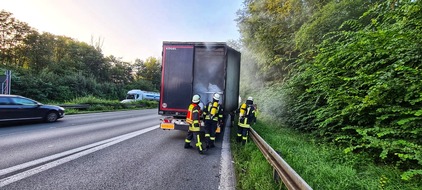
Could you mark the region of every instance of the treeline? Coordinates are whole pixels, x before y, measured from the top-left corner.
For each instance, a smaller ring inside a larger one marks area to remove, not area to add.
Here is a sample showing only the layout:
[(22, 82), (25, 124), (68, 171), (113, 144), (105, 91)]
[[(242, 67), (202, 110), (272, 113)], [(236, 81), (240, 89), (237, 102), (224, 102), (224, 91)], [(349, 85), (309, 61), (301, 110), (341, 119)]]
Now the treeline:
[(293, 128), (298, 131), (315, 135), (316, 139), (342, 146), (345, 153), (363, 154), (373, 158), (376, 163), (394, 166), (403, 171), (402, 179), (420, 181), (422, 174), (422, 11), (422, 2), (417, 0), (263, 0), (245, 0), (243, 9), (238, 12), (238, 22), (242, 36), (243, 46), (242, 68), (251, 71), (242, 73), (241, 80), (242, 94), (251, 93), (255, 96), (262, 115), (270, 115), (285, 126)]
[(80, 42), (69, 37), (56, 35), (44, 32), (40, 33), (35, 29), (30, 27), (27, 23), (15, 19), (10, 12), (3, 10), (0, 13), (0, 73), (3, 74), (5, 69), (12, 70), (12, 86), (11, 93), (26, 96), (41, 101), (63, 101), (90, 95), (97, 97), (108, 99), (123, 99), (127, 90), (134, 89), (139, 89), (151, 91), (158, 91), (160, 86), (161, 64), (157, 58), (151, 57), (145, 60), (136, 59), (133, 63), (125, 62), (118, 58), (112, 55), (105, 57), (101, 51), (102, 42), (100, 38), (98, 41), (91, 40), (91, 44)]

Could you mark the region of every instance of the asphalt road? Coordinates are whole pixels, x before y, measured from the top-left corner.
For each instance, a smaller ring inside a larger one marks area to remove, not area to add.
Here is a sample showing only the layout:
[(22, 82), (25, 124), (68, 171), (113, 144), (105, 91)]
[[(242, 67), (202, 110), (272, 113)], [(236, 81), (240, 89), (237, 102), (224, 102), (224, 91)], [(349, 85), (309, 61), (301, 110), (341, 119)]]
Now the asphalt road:
[(231, 159), (228, 144), (222, 142), (223, 134), (217, 137), (216, 148), (209, 150), (201, 155), (194, 149), (183, 149), (186, 132), (180, 131), (166, 131), (159, 129), (160, 118), (156, 109), (146, 110), (127, 111), (74, 115), (69, 115), (55, 123), (20, 124), (0, 127), (0, 189), (41, 189), (45, 190), (52, 189), (146, 189), (150, 190), (177, 189), (232, 189), (233, 178), (230, 165)]

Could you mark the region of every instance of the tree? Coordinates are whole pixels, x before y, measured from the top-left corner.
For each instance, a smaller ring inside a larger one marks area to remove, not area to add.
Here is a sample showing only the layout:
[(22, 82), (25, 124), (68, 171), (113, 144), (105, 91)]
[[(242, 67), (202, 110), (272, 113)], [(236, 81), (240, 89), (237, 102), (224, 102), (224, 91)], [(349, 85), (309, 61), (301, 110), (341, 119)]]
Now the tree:
[(161, 65), (159, 61), (156, 58), (152, 57), (148, 57), (141, 65), (140, 63), (140, 67), (137, 73), (138, 79), (141, 79), (149, 81), (153, 84), (155, 90), (159, 90), (161, 79)]
[(54, 35), (47, 33), (40, 34), (36, 32), (27, 37), (25, 40), (26, 45), (24, 50), (25, 60), (23, 63), (25, 68), (31, 69), (36, 72), (39, 72), (44, 69), (49, 67), (50, 65), (54, 64), (53, 60), (54, 52), (53, 53), (55, 43), (55, 39)]
[(291, 66), (295, 61), (300, 53), (295, 46), (295, 34), (306, 21), (312, 16), (313, 12), (328, 2), (326, 1), (282, 0), (244, 0), (244, 9), (238, 12), (238, 22), (245, 46), (251, 51), (257, 53), (256, 57), (261, 71), (264, 71), (262, 76), (265, 81), (283, 81)]
[[(339, 31), (342, 24), (344, 22), (351, 19), (357, 19), (374, 4), (376, 0), (357, 0), (353, 1), (332, 1), (328, 3), (324, 6), (319, 8), (309, 20), (303, 24), (300, 28), (295, 34), (295, 40), (297, 48), (300, 52), (310, 51), (314, 50), (316, 46), (322, 42), (324, 38), (323, 37), (330, 32)], [(365, 20), (367, 23), (371, 20)]]
[[(153, 58), (148, 59), (145, 63), (140, 61), (134, 65), (124, 61), (111, 55), (105, 58), (101, 51), (102, 42), (100, 38), (95, 44), (91, 39), (92, 46), (82, 42), (77, 41), (69, 37), (63, 36), (58, 36), (47, 32), (39, 33), (31, 28), (25, 23), (19, 21), (13, 18), (11, 13), (0, 11), (0, 64), (8, 69), (14, 70), (14, 87), (12, 91), (17, 94), (28, 95), (40, 100), (66, 100), (81, 96), (92, 95), (103, 97), (119, 98), (126, 87), (141, 86), (149, 90), (158, 90), (160, 81), (160, 67), (157, 59)], [(137, 64), (142, 71), (143, 78), (135, 80), (135, 74), (133, 71)]]
[(330, 33), (325, 37), (315, 53), (315, 59), (310, 60), (295, 72), (286, 91), (291, 92), (291, 103), (288, 108), (294, 111), (287, 119), (296, 129), (314, 131), (319, 138), (346, 147), (344, 152), (365, 152), (378, 162), (393, 164), (406, 172), (402, 174), (402, 179), (408, 180), (418, 175), (422, 175), (422, 129), (422, 100), (420, 96), (422, 89), (422, 71), (420, 70), (422, 49), (420, 45), (422, 41), (422, 1), (407, 1), (387, 1), (376, 4), (367, 11), (360, 18), (345, 21), (339, 31)]
[(19, 66), (18, 63), (20, 59), (22, 59), (18, 53), (23, 48), (24, 44), (24, 39), (29, 35), (35, 32), (31, 27), (29, 27), (27, 23), (21, 22), (12, 17), (12, 13), (7, 12), (3, 10), (0, 13), (0, 63), (5, 66), (10, 67), (15, 66)]
[(108, 73), (111, 78), (111, 82), (116, 83), (114, 84), (124, 85), (130, 83), (134, 81), (134, 78), (132, 74), (132, 67), (129, 63), (121, 61), (121, 58), (117, 58), (111, 55), (107, 57), (106, 56), (106, 61), (110, 66), (108, 70), (109, 73)]

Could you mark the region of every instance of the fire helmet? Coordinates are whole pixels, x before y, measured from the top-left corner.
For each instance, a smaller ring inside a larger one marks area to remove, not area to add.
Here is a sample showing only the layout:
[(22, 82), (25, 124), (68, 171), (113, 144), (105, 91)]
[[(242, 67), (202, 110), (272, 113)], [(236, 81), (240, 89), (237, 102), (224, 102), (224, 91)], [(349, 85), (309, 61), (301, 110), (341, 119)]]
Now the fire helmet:
[(200, 101), (200, 96), (196, 94), (192, 97), (192, 102), (195, 103), (199, 103)]
[(220, 95), (216, 93), (213, 95), (213, 99), (219, 101), (220, 97)]

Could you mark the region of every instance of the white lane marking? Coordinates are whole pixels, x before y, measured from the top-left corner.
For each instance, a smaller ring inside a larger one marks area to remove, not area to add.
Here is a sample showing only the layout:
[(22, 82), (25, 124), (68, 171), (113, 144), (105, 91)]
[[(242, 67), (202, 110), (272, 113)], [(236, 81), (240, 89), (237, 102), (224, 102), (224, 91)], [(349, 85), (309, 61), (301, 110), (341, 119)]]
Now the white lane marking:
[(0, 187), (3, 187), (14, 182), (18, 181), (49, 169), (60, 165), (78, 158), (89, 154), (102, 149), (137, 136), (153, 130), (159, 128), (159, 126), (154, 126), (123, 135), (109, 139), (95, 143), (78, 148), (67, 151), (50, 156), (15, 166), (1, 170), (0, 171), (0, 176), (29, 167), (45, 162), (47, 162), (61, 157), (65, 157), (60, 159), (59, 159), (31, 169), (22, 172), (6, 178), (0, 179)]
[[(234, 190), (236, 186), (236, 179), (233, 167), (233, 159), (231, 154), (230, 143), (230, 130), (231, 126), (225, 126), (223, 138), (221, 154), (220, 169), (220, 182), (218, 188), (220, 190)], [(228, 118), (227, 121), (230, 121), (230, 118)]]

